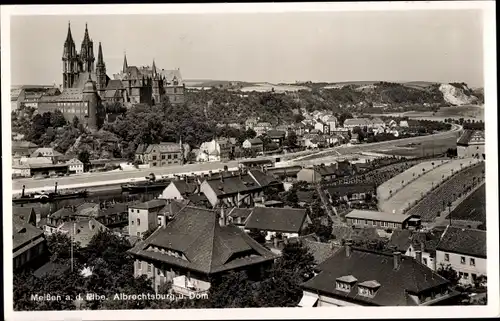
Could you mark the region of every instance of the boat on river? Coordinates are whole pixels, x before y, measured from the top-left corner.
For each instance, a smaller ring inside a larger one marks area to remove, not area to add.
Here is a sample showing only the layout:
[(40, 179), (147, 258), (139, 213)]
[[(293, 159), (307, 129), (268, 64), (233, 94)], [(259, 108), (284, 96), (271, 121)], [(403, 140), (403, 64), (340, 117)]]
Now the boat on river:
[(163, 179), (157, 180), (154, 174), (152, 172), (147, 178), (146, 176), (147, 181), (130, 183), (121, 185), (122, 192), (137, 193), (141, 193), (145, 192), (158, 190), (166, 188), (170, 184), (171, 180)]
[(57, 189), (57, 182), (56, 182), (54, 191), (44, 191), (32, 193), (25, 195), (25, 186), (23, 185), (22, 193), (20, 197), (13, 197), (12, 199), (13, 203), (18, 204), (29, 203), (33, 203), (37, 202), (44, 203), (61, 200), (79, 198), (85, 198), (89, 195), (87, 190), (77, 191), (72, 191), (58, 192)]

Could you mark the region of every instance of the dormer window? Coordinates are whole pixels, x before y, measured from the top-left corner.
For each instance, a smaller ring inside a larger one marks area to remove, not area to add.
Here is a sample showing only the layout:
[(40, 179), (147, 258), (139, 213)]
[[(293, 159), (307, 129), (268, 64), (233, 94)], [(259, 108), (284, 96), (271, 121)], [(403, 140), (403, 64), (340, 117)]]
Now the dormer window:
[(336, 289), (341, 291), (350, 292), (352, 287), (356, 283), (357, 279), (353, 276), (351, 275), (347, 275), (349, 276), (343, 276), (336, 279)]
[(373, 297), (376, 293), (380, 285), (377, 281), (373, 280), (369, 281), (367, 281), (363, 282), (358, 285), (358, 294), (364, 296), (369, 297)]

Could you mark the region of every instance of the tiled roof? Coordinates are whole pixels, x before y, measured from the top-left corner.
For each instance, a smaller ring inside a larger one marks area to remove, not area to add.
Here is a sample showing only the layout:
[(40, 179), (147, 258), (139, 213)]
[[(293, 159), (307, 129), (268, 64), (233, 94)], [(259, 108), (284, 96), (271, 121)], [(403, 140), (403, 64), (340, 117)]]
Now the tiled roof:
[(91, 219), (82, 220), (75, 222), (65, 222), (57, 229), (66, 232), (69, 236), (73, 236), (75, 241), (80, 243), (80, 246), (85, 247), (87, 246), (95, 234), (102, 230), (108, 230), (105, 226), (93, 218), (89, 218)]
[(171, 83), (168, 85), (173, 85), (173, 82), (174, 78), (178, 81), (178, 85), (182, 85), (183, 81), (180, 71), (181, 70), (174, 69), (176, 70), (162, 70), (164, 69), (158, 71), (158, 73), (162, 76), (166, 78), (167, 82)]
[(147, 147), (147, 145), (145, 144), (139, 144), (136, 150), (136, 154), (140, 154), (144, 153)]
[(34, 216), (34, 209), (31, 207), (27, 207), (13, 206), (12, 209), (13, 212), (13, 216), (18, 218), (23, 221), (27, 223), (29, 223), (30, 218), (33, 213)]
[(152, 144), (147, 147), (145, 151), (146, 155), (152, 152), (167, 153), (176, 153), (181, 151), (181, 149), (178, 143), (168, 142), (163, 142), (159, 144)]
[(83, 97), (83, 93), (82, 88), (65, 88), (61, 94), (52, 96), (43, 96), (41, 99), (42, 102), (50, 102), (69, 101), (82, 101)]
[(409, 215), (399, 214), (388, 213), (376, 211), (360, 210), (354, 209), (344, 217), (349, 218), (355, 218), (373, 220), (392, 222), (401, 223), (410, 217)]
[(315, 264), (321, 264), (335, 253), (342, 248), (331, 243), (326, 243), (314, 241), (306, 239), (303, 239), (302, 242), (303, 244), (309, 251), (314, 257)]
[(394, 246), (397, 250), (405, 253), (412, 244), (415, 250), (421, 250), (422, 246), (421, 244), (423, 243), (425, 252), (434, 253), (438, 244), (443, 231), (439, 231), (435, 230), (428, 232), (418, 232), (406, 230), (395, 230), (392, 234), (388, 245)]
[(73, 216), (75, 213), (70, 209), (66, 207), (64, 207), (49, 215), (50, 218), (54, 218), (55, 219), (69, 217)]
[(64, 155), (57, 151), (52, 148), (38, 148), (33, 152), (31, 157), (36, 157), (40, 154), (44, 157), (57, 157), (62, 156)]
[(298, 233), (301, 229), (307, 216), (305, 209), (282, 208), (255, 207), (246, 222), (245, 227), (247, 229), (255, 229), (267, 231), (272, 231), (288, 233)]
[(68, 165), (83, 165), (83, 163), (79, 160), (75, 158), (73, 158), (69, 160), (65, 163)]
[(194, 193), (197, 187), (198, 186), (194, 183), (191, 183), (187, 182), (184, 180), (176, 180), (171, 182), (171, 184), (173, 184), (182, 196), (183, 195), (190, 194), (190, 193)]
[(267, 132), (267, 136), (271, 138), (284, 138), (286, 136), (286, 132), (278, 130), (270, 130)]
[[(448, 281), (427, 267), (412, 258), (402, 255), (399, 268), (394, 270), (394, 257), (390, 255), (359, 249), (351, 249), (351, 254), (347, 258), (345, 249), (341, 249), (319, 266), (320, 273), (302, 285), (303, 289), (321, 292), (338, 298), (361, 302), (365, 304), (381, 306), (408, 306), (407, 293), (417, 294), (434, 288), (447, 285)], [(358, 295), (358, 282), (375, 281), (380, 284), (373, 297)], [(346, 276), (353, 276), (356, 280), (349, 292), (336, 290), (336, 279)]]
[(249, 144), (255, 145), (259, 145), (263, 144), (262, 140), (258, 138), (253, 138), (255, 139), (249, 139), (247, 140), (251, 143)]
[(118, 213), (124, 213), (128, 211), (128, 204), (124, 203), (115, 203), (117, 204), (113, 204), (109, 205), (102, 209), (99, 209), (98, 214), (99, 217), (109, 216), (110, 215), (114, 215)]
[(29, 165), (51, 165), (53, 164), (52, 160), (48, 157), (36, 157), (34, 153), (32, 153), (32, 157), (26, 159), (26, 164)]
[(112, 80), (110, 80), (107, 85), (106, 90), (112, 90), (123, 89), (123, 85), (121, 81), (122, 80), (114, 79)]
[(370, 122), (368, 119), (364, 118), (352, 118), (350, 119), (346, 119), (344, 122), (344, 126), (366, 126), (370, 124)]
[(151, 209), (161, 207), (167, 205), (167, 201), (163, 199), (156, 199), (152, 200), (138, 204), (132, 205), (131, 204), (130, 208), (139, 209)]
[(190, 195), (188, 195), (187, 198), (190, 202), (192, 204), (196, 206), (201, 205), (209, 201), (205, 194), (192, 194)]
[(211, 178), (206, 180), (207, 183), (218, 196), (239, 193), (259, 189), (266, 186), (279, 183), (272, 177), (264, 174), (260, 171), (256, 170), (251, 170), (246, 174), (230, 176), (224, 176), (223, 181), (219, 178)]
[[(219, 226), (217, 213), (211, 210), (187, 206), (176, 215), (174, 219), (166, 226), (158, 229), (149, 237), (145, 241), (137, 243), (129, 252), (133, 254), (150, 260), (154, 260), (195, 271), (208, 274), (230, 270), (253, 264), (274, 260), (276, 256), (255, 241), (239, 228), (233, 225), (225, 226)], [(150, 246), (181, 253), (186, 259), (158, 251), (148, 250)]]
[(13, 251), (16, 252), (17, 250), (28, 242), (34, 240), (39, 237), (43, 235), (43, 231), (24, 221), (14, 216), (13, 219), (12, 231), (13, 233)]
[(486, 231), (450, 226), (448, 226), (442, 236), (440, 241), (437, 246), (437, 250), (442, 251), (468, 255), (486, 259), (487, 250), (486, 252)]
[(483, 141), (484, 143), (484, 132), (480, 131), (469, 130), (465, 130), (463, 134), (460, 137), (457, 142), (457, 145), (468, 146), (469, 143), (474, 140)]
[(11, 145), (13, 149), (16, 148), (36, 148), (39, 146), (31, 142), (27, 141), (12, 141), (12, 145)]

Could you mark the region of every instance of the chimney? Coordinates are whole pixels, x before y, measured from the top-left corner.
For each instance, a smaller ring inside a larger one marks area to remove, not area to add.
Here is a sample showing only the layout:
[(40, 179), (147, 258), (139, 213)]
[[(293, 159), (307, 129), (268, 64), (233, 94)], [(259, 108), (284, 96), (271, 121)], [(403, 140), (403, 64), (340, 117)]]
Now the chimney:
[(57, 187), (58, 183), (56, 181), (55, 184), (55, 188), (54, 193), (57, 194)]
[(346, 257), (350, 257), (352, 252), (352, 242), (350, 239), (345, 241), (345, 247)]
[(394, 269), (394, 270), (398, 270), (400, 266), (401, 262), (401, 252), (393, 252)]
[(26, 196), (25, 195), (25, 185), (23, 185), (22, 188), (22, 197)]
[(278, 240), (279, 241), (277, 237), (275, 236), (273, 239), (273, 243), (275, 248), (278, 248), (278, 242), (279, 244)]
[(422, 252), (419, 250), (417, 250), (416, 253), (416, 261), (420, 263), (422, 263)]
[(220, 210), (219, 225), (222, 226), (226, 226), (226, 214), (224, 208), (225, 207), (222, 207), (220, 208), (221, 212)]
[(420, 242), (420, 250), (421, 252), (425, 252), (425, 243), (424, 242)]
[(208, 172), (208, 176), (211, 177), (212, 177), (212, 172), (210, 169)]
[(223, 184), (224, 180), (224, 176), (222, 171), (221, 170), (219, 172), (220, 176), (220, 180)]

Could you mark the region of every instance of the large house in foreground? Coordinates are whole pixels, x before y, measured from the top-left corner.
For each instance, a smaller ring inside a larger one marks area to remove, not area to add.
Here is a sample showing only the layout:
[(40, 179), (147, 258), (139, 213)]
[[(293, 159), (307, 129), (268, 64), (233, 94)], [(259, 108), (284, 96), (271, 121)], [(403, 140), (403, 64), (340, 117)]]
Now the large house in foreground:
[(160, 227), (143, 241), (139, 241), (129, 252), (135, 257), (134, 272), (136, 277), (144, 275), (153, 280), (155, 291), (158, 291), (159, 287), (167, 282), (172, 282), (172, 289), (174, 293), (185, 295), (206, 293), (210, 287), (210, 282), (212, 278), (230, 271), (247, 271), (250, 278), (258, 280), (272, 264), (277, 256), (260, 245), (239, 228), (233, 225), (225, 225), (226, 220), (220, 217), (216, 211), (201, 208), (186, 206), (176, 213), (172, 221), (165, 226)]
[(450, 289), (450, 282), (441, 276), (413, 258), (405, 256), (398, 252), (391, 254), (380, 253), (361, 249), (353, 249), (348, 241), (345, 247), (337, 252), (317, 267), (319, 273), (311, 279), (302, 284), (303, 296), (299, 304), (300, 307), (368, 306), (429, 306), (451, 304), (458, 293)]

